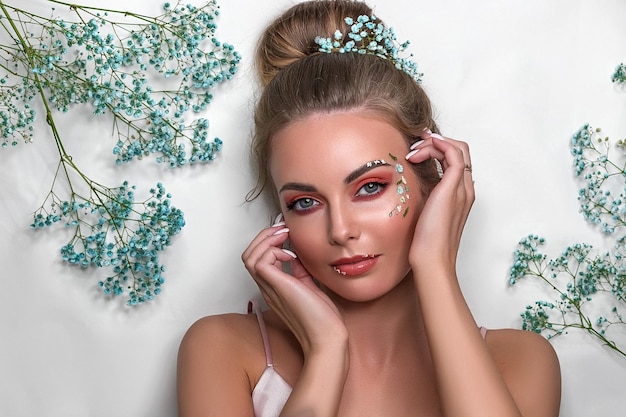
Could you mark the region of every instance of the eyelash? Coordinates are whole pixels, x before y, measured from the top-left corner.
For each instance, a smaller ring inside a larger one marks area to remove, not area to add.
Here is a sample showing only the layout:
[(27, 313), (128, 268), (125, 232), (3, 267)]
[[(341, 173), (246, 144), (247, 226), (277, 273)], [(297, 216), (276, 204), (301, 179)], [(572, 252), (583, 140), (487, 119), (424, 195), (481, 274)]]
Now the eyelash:
[(312, 209), (313, 208), (298, 209), (294, 209), (297, 204), (305, 200), (311, 200), (312, 202), (316, 202), (313, 198), (309, 197), (301, 197), (303, 198), (298, 198), (293, 200), (289, 203), (288, 203), (286, 207), (288, 212), (289, 211), (295, 210), (293, 211), (298, 212), (300, 213), (308, 211)]
[[(389, 185), (387, 182), (377, 181), (368, 181), (358, 188), (356, 195), (361, 197), (368, 198), (375, 196), (379, 194)], [(288, 203), (286, 207), (288, 211), (294, 211), (299, 213), (303, 213), (312, 210), (318, 203), (314, 198), (310, 197), (301, 197), (295, 199)], [(299, 209), (295, 206), (306, 200), (310, 200), (314, 205), (308, 208), (301, 208)], [(364, 188), (371, 185), (375, 185), (377, 187), (374, 192), (368, 193), (361, 195), (360, 191), (366, 189)]]
[(374, 196), (379, 194), (389, 185), (387, 182), (379, 181), (372, 181), (370, 180), (365, 183), (360, 187), (359, 187), (357, 191), (357, 195), (359, 195), (359, 192), (365, 188), (367, 186), (372, 185), (372, 184), (377, 186), (377, 188), (375, 192), (365, 194), (364, 196), (367, 197)]

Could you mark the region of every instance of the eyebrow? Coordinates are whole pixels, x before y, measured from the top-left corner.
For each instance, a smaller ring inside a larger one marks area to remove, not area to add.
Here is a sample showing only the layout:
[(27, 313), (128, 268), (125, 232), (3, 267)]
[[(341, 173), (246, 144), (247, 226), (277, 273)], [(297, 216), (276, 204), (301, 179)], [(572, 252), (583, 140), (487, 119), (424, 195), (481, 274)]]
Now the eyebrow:
[[(349, 174), (344, 180), (344, 184), (349, 184), (367, 172), (373, 169), (384, 166), (392, 166), (384, 160), (374, 160), (366, 163), (356, 169)], [(304, 192), (315, 192), (318, 190), (313, 186), (306, 184), (290, 182), (283, 185), (279, 191), (281, 193), (286, 190), (292, 190)]]
[(367, 172), (373, 169), (383, 166), (391, 166), (384, 160), (375, 160), (367, 162), (360, 167), (351, 172), (344, 180), (344, 184), (349, 184)]
[(279, 193), (281, 193), (286, 190), (292, 190), (306, 192), (316, 192), (317, 190), (316, 188), (310, 185), (298, 183), (291, 182), (283, 185), (279, 191)]

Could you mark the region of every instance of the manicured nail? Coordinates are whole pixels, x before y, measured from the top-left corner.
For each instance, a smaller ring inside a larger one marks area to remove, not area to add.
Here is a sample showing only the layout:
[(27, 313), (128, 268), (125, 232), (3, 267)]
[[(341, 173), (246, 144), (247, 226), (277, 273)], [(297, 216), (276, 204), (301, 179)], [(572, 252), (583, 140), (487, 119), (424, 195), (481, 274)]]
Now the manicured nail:
[(285, 225), (285, 222), (283, 220), (284, 218), (282, 213), (279, 213), (274, 219), (272, 225), (272, 227), (276, 226), (280, 226)]
[(405, 158), (406, 159), (408, 160), (409, 159), (420, 151), (420, 149), (416, 149), (414, 150), (413, 150), (406, 155)]
[(432, 133), (431, 136), (431, 137), (435, 138), (439, 140), (444, 140), (446, 139), (442, 136), (436, 133)]
[(423, 131), (424, 133), (429, 135), (432, 134), (432, 131), (428, 128), (427, 127), (423, 129)]
[(285, 233), (288, 233), (289, 232), (289, 228), (283, 228), (281, 229), (280, 229), (273, 233), (273, 235), (277, 235)]
[(297, 258), (297, 255), (293, 252), (291, 250), (285, 249), (283, 249), (281, 250), (290, 256), (295, 259)]
[(415, 149), (418, 146), (424, 142), (424, 140), (418, 140), (417, 142), (413, 143), (410, 147), (411, 150)]

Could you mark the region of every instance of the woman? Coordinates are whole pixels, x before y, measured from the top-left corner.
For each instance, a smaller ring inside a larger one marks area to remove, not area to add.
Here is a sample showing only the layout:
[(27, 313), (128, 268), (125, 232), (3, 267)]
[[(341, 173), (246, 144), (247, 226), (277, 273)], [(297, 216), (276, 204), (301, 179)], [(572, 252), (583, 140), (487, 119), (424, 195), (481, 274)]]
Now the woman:
[(390, 49), (377, 53), (323, 53), (319, 49), (342, 49), (349, 41), (347, 34), (360, 16), (372, 16), (372, 10), (364, 3), (342, 0), (305, 2), (292, 7), (267, 28), (259, 44), (257, 62), (265, 87), (256, 112), (253, 151), (258, 163), (259, 181), (253, 197), (268, 191), (282, 214), (275, 224), (260, 232), (241, 256), (270, 309), (262, 314), (254, 304), (254, 314), (232, 314), (202, 318), (189, 329), (180, 346), (178, 376), (179, 413), (182, 417), (205, 416), (557, 416), (560, 398), (560, 370), (554, 351), (546, 340), (533, 333), (507, 329), (486, 331), (477, 326), (459, 288), (456, 273), (456, 257), (463, 228), (474, 198), (470, 153), (465, 143), (438, 135), (429, 101), (416, 79), (418, 75)]

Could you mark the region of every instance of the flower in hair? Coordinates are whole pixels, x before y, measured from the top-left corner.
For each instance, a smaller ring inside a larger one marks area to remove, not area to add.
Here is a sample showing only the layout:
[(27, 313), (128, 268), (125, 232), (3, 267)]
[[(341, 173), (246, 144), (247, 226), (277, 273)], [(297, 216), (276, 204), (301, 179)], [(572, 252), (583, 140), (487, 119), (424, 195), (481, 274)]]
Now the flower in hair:
[(416, 62), (412, 60), (412, 54), (405, 58), (400, 57), (399, 53), (405, 50), (410, 42), (398, 43), (393, 27), (386, 27), (373, 16), (361, 15), (355, 20), (348, 16), (344, 20), (350, 27), (350, 32), (345, 35), (339, 30), (335, 31), (332, 38), (316, 37), (314, 42), (320, 47), (319, 52), (330, 53), (347, 53), (351, 52), (374, 55), (387, 60), (394, 64), (397, 68), (405, 72), (413, 78), (416, 82), (421, 83), (422, 74), (418, 70)]

